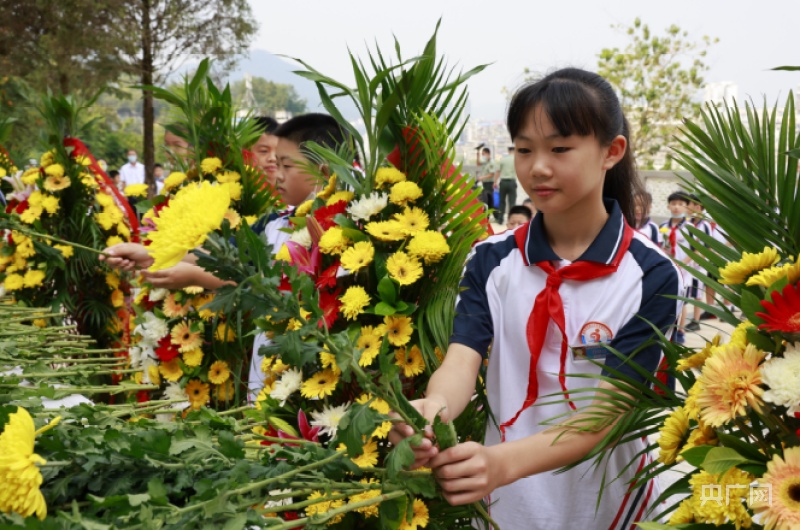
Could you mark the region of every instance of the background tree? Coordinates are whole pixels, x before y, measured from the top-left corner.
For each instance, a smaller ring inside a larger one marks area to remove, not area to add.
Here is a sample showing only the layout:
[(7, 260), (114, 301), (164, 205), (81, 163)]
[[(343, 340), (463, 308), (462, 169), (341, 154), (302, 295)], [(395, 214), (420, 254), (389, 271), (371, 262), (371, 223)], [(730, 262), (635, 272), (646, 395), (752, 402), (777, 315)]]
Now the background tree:
[(637, 18), (631, 27), (616, 27), (625, 31), (631, 40), (625, 48), (604, 48), (598, 56), (598, 73), (610, 81), (617, 90), (631, 127), (632, 144), (640, 167), (652, 168), (660, 151), (670, 152), (670, 148), (677, 144), (673, 138), (682, 119), (693, 119), (699, 114), (701, 103), (696, 96), (704, 81), (702, 74), (709, 69), (704, 60), (710, 46), (719, 40), (704, 36), (698, 41), (690, 39), (687, 32), (675, 25), (669, 26), (661, 37), (650, 32), (649, 27)]
[[(293, 85), (272, 82), (262, 77), (251, 77), (253, 100), (252, 104), (256, 106), (252, 110), (258, 115), (274, 115), (278, 111), (285, 110), (293, 114), (299, 114), (307, 111), (307, 101), (299, 97)], [(232, 97), (238, 104), (243, 104), (246, 90), (246, 81), (242, 79), (231, 84)]]

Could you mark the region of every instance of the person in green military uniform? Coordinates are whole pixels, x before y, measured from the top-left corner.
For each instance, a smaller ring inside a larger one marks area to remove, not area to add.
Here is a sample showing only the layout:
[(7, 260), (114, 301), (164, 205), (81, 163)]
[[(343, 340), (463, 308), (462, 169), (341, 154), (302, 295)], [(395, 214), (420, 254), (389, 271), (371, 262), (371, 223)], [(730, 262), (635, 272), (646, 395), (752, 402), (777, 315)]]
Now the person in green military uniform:
[(494, 178), (494, 188), (499, 190), (500, 200), (495, 213), (496, 222), (502, 224), (505, 214), (510, 208), (516, 204), (517, 179), (514, 162), (514, 146), (508, 148), (508, 154), (501, 159), (498, 163), (498, 168)]

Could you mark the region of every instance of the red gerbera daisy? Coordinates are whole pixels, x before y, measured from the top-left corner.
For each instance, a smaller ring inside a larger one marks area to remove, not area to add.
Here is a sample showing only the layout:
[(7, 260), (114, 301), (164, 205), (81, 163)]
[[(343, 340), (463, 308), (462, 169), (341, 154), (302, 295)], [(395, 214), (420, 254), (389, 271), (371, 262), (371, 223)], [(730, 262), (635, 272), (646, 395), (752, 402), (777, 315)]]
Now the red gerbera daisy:
[(168, 333), (166, 336), (159, 340), (158, 346), (155, 351), (156, 354), (162, 362), (168, 362), (180, 355), (179, 351), (171, 342), (171, 337)]
[[(338, 316), (341, 305), (342, 305), (338, 298), (340, 293), (338, 288), (334, 293), (327, 290), (321, 290), (319, 300), (320, 307), (323, 311), (323, 320), (328, 329), (330, 329)], [(318, 324), (321, 329), (323, 326), (323, 322), (321, 319)]]
[(346, 210), (347, 205), (346, 201), (338, 201), (332, 205), (321, 207), (314, 211), (313, 216), (315, 218), (325, 232), (335, 225), (334, 218), (337, 214), (344, 214)]
[(319, 290), (324, 287), (331, 288), (335, 287), (337, 279), (337, 273), (340, 265), (338, 261), (319, 274), (316, 281), (316, 286)]
[(793, 285), (787, 285), (780, 294), (776, 292), (772, 294), (772, 302), (762, 300), (761, 305), (765, 309), (766, 313), (757, 313), (755, 314), (766, 322), (759, 325), (759, 329), (766, 329), (770, 331), (776, 331), (792, 333), (800, 332), (800, 283)]

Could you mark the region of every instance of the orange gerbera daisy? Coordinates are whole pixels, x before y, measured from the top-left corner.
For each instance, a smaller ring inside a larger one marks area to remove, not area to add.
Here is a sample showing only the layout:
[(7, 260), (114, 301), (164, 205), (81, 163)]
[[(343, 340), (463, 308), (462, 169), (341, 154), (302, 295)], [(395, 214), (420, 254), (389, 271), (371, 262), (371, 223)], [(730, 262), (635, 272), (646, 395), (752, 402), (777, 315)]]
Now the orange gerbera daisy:
[(750, 495), (750, 506), (756, 514), (763, 514), (765, 524), (764, 528), (768, 530), (792, 530), (800, 527), (800, 447), (786, 448), (782, 459), (778, 454), (767, 464), (767, 472), (758, 481), (758, 487), (764, 491), (771, 491), (771, 498), (763, 498), (757, 495)]
[(766, 322), (759, 325), (759, 329), (766, 329), (770, 331), (778, 331), (790, 333), (800, 332), (800, 283), (793, 285), (788, 285), (783, 289), (781, 293), (773, 293), (771, 302), (764, 300), (760, 303), (767, 313), (755, 313)]
[(186, 322), (180, 322), (171, 329), (171, 340), (174, 345), (176, 345), (181, 353), (186, 353), (201, 348), (203, 341), (202, 335), (200, 331), (192, 331), (190, 324)]
[(760, 411), (764, 389), (760, 386), (762, 382), (759, 366), (766, 354), (752, 345), (744, 347), (729, 344), (720, 349), (720, 351), (708, 359), (697, 382), (702, 388), (698, 396), (697, 403), (700, 408), (700, 416), (707, 425), (717, 427), (737, 417), (744, 415), (748, 406)]
[(191, 408), (197, 410), (207, 403), (209, 399), (209, 385), (196, 379), (192, 379), (187, 384), (185, 390), (191, 404)]
[(219, 360), (212, 363), (209, 369), (208, 378), (210, 382), (216, 385), (221, 385), (229, 379), (230, 375), (230, 370), (227, 363), (224, 361)]
[(405, 377), (412, 377), (418, 375), (424, 371), (425, 367), (425, 363), (418, 345), (414, 345), (410, 350), (406, 351), (406, 348), (401, 348), (395, 351), (395, 363), (401, 368), (402, 372)]
[(176, 293), (169, 293), (165, 298), (162, 306), (163, 314), (169, 318), (179, 318), (187, 315), (191, 306), (189, 301), (182, 303), (176, 299)]
[(413, 332), (412, 322), (410, 317), (402, 316), (386, 316), (384, 319), (384, 325), (389, 343), (395, 346), (403, 346), (408, 343)]

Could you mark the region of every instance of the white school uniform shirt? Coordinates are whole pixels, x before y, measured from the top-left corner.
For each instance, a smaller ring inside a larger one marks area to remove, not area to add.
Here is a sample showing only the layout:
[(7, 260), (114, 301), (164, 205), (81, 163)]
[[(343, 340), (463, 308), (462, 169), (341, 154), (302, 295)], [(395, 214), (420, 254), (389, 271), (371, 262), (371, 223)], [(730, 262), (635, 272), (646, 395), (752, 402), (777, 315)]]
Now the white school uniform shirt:
[[(683, 262), (687, 256), (684, 247), (688, 246), (687, 238), (688, 234), (686, 227), (688, 221), (684, 218), (677, 223), (676, 240), (674, 247), (670, 241), (670, 232), (663, 234), (663, 245), (665, 253), (669, 256), (676, 262)], [(682, 267), (678, 267), (683, 278), (684, 283), (688, 285), (693, 277)], [(672, 227), (669, 220), (659, 226), (666, 228), (671, 231)]]
[(654, 243), (659, 246), (659, 247), (663, 245), (660, 230), (658, 225), (650, 219), (648, 218), (639, 229), (635, 229), (640, 233), (646, 236)]
[[(271, 344), (271, 340), (263, 332), (255, 336), (254, 341), (248, 380), (248, 401), (254, 404), (259, 393), (264, 386), (264, 382), (266, 375), (261, 369), (261, 363), (263, 358), (259, 353), (260, 347)], [(282, 230), (289, 227), (290, 223), (289, 219), (291, 212), (285, 212), (284, 214), (269, 222), (264, 229), (264, 236), (267, 242), (272, 245), (273, 251), (276, 254), (281, 248), (290, 238), (291, 234)]]
[[(546, 286), (547, 274), (534, 263), (547, 260), (559, 268), (570, 264), (553, 253), (544, 231), (542, 214), (538, 213), (531, 223), (487, 239), (473, 249), (463, 275), (451, 342), (463, 344), (485, 356), (491, 343), (486, 379), (487, 396), (497, 425), (510, 420), (522, 406), (527, 394), (530, 353), (525, 331), (536, 295)], [(491, 515), (501, 528), (535, 530), (630, 529), (659, 495), (654, 480), (631, 492), (627, 481), (650, 462), (649, 454), (638, 455), (647, 445), (643, 439), (618, 446), (597, 469), (589, 461), (565, 473), (548, 472), (524, 478), (496, 490), (490, 495)], [(615, 273), (588, 281), (564, 280), (559, 290), (563, 303), (568, 345), (605, 341), (624, 354), (632, 354), (654, 335), (650, 322), (666, 333), (679, 314), (681, 302), (661, 295), (678, 295), (683, 289), (681, 276), (675, 265), (646, 237), (636, 232)], [(561, 333), (551, 319), (546, 334), (537, 369), (539, 391), (537, 403), (522, 412), (515, 423), (506, 430), (506, 441), (519, 440), (547, 429), (541, 422), (571, 411), (567, 404), (540, 405), (545, 395), (561, 392)], [(616, 257), (622, 238), (624, 220), (616, 201), (606, 202), (610, 217), (596, 239), (579, 259), (609, 264)], [(641, 381), (641, 377), (632, 368), (602, 347), (592, 349), (591, 355), (608, 367)], [(601, 373), (601, 368), (569, 351), (564, 362), (564, 373)], [(657, 344), (640, 350), (634, 360), (648, 371), (656, 371), (662, 356)], [(491, 420), (484, 439), (487, 446), (501, 443), (500, 431)], [(591, 379), (565, 377), (565, 386), (569, 390), (591, 386)], [(523, 230), (525, 257), (516, 242), (515, 233)], [(602, 500), (597, 504), (604, 471), (608, 472)], [(622, 477), (608, 484), (622, 472)]]
[(120, 167), (120, 177), (126, 187), (135, 184), (143, 184), (145, 181), (145, 172), (143, 163), (138, 162), (134, 165), (129, 162)]

